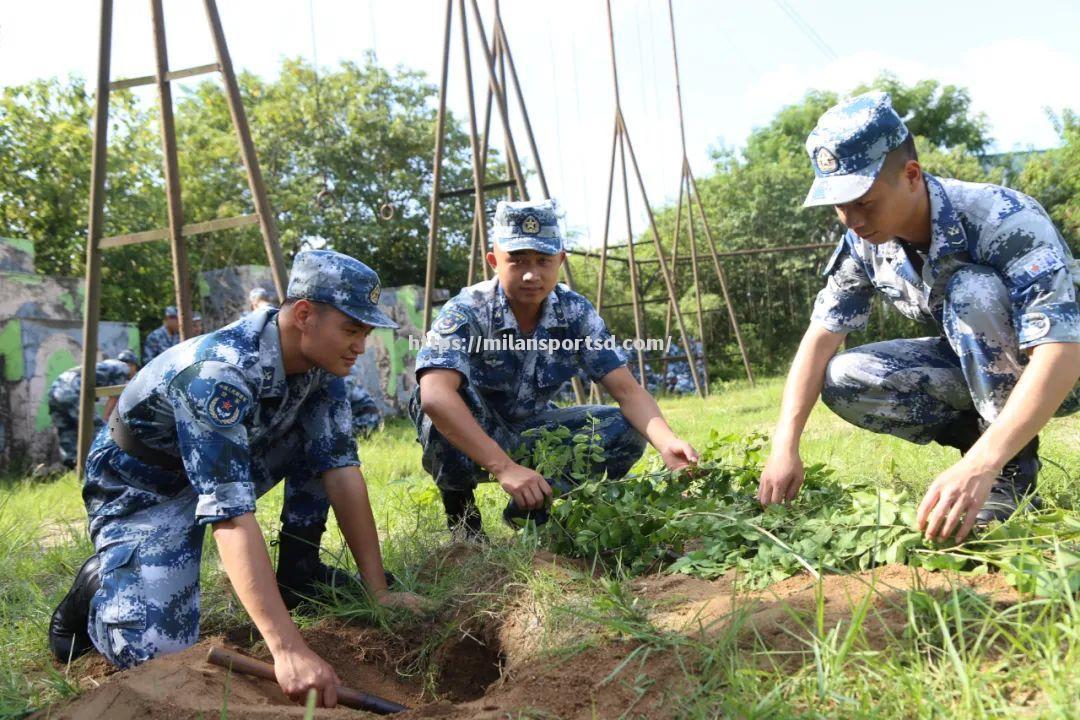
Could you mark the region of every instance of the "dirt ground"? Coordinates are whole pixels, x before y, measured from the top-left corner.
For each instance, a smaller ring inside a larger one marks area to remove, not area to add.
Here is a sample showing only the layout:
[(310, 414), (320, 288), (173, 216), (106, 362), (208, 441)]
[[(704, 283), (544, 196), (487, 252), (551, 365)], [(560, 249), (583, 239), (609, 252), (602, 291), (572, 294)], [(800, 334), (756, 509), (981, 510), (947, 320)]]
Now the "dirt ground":
[[(530, 712), (558, 718), (633, 717), (665, 718), (675, 716), (670, 697), (680, 692), (679, 659), (669, 652), (630, 657), (635, 645), (612, 639), (569, 654), (542, 654), (535, 639), (545, 620), (538, 608), (523, 598), (495, 617), (459, 623), (434, 650), (435, 677), (421, 678), (415, 669), (424, 630), (405, 636), (331, 620), (303, 632), (309, 645), (335, 667), (343, 684), (409, 706), (400, 718), (496, 719)], [(686, 634), (713, 633), (739, 626), (739, 642), (793, 653), (804, 652), (819, 593), (824, 599), (826, 629), (851, 619), (853, 609), (873, 592), (865, 627), (868, 644), (883, 645), (903, 631), (906, 621), (903, 593), (914, 588), (944, 593), (955, 583), (963, 583), (996, 604), (1013, 604), (1019, 597), (996, 575), (960, 578), (890, 564), (865, 573), (825, 577), (820, 587), (808, 574), (792, 577), (755, 593), (737, 592), (734, 575), (710, 582), (677, 575), (658, 575), (637, 579), (631, 586), (657, 627)], [(303, 717), (304, 708), (285, 697), (274, 682), (229, 673), (204, 661), (209, 647), (218, 644), (251, 653), (224, 638), (207, 638), (194, 647), (125, 672), (111, 672), (99, 657), (80, 660), (71, 670), (90, 689), (65, 706), (52, 708), (33, 717), (84, 720), (92, 718), (165, 720), (218, 717), (226, 706), (229, 718), (269, 720)], [(584, 569), (572, 561), (545, 554), (535, 563), (563, 575), (568, 582)], [(340, 708), (317, 710), (317, 718), (358, 717), (357, 710)], [(439, 561), (453, 564), (469, 554), (455, 549)]]

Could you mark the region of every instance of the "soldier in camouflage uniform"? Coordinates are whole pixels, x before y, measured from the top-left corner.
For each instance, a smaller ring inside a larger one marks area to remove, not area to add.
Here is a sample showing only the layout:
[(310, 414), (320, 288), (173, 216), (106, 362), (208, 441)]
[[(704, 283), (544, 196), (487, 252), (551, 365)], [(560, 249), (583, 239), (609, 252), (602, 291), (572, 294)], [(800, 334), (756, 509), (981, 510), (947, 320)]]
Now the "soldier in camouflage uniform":
[[(48, 405), (51, 418), (58, 435), (61, 464), (70, 469), (75, 468), (78, 436), (79, 404), (81, 388), (81, 367), (76, 367), (61, 373), (49, 388)], [(138, 361), (133, 351), (125, 350), (115, 359), (107, 359), (95, 365), (95, 387), (122, 385), (138, 371)], [(94, 416), (95, 427), (100, 428), (109, 418), (117, 402), (116, 396), (107, 399), (104, 410), (104, 419)]]
[[(674, 394), (691, 394), (697, 392), (690, 371), (689, 363), (685, 359), (685, 353), (680, 344), (674, 344), (668, 357), (671, 357), (664, 378), (664, 383), (667, 390)], [(695, 355), (699, 359), (695, 361), (698, 377), (701, 382), (705, 383), (705, 371), (704, 364), (701, 359), (701, 343), (691, 338), (690, 342)]]
[[(344, 382), (372, 327), (397, 327), (377, 306), (380, 287), (375, 272), (355, 259), (330, 251), (309, 251), (296, 256), (283, 309), (265, 308), (206, 336), (192, 338), (158, 356), (125, 389), (109, 427), (98, 435), (88, 457), (83, 494), (96, 553), (81, 569), (72, 588), (51, 618), (50, 649), (62, 662), (95, 646), (109, 661), (123, 668), (190, 646), (199, 638), (199, 567), (206, 525), (210, 525), (226, 572), (237, 595), (268, 644), (283, 691), (293, 696), (317, 687), (325, 705), (335, 704), (334, 670), (305, 645), (287, 610), (326, 586), (352, 582), (345, 572), (320, 563), (319, 546), (331, 506), (369, 592), (383, 604), (417, 608), (416, 596), (388, 591), (377, 535), (359, 463)], [(256, 499), (284, 478), (285, 485), (276, 579), (255, 515)]]
[(179, 323), (177, 309), (173, 306), (167, 306), (164, 311), (162, 325), (149, 333), (144, 343), (143, 364), (147, 364), (162, 353), (179, 342)]
[(374, 399), (359, 381), (350, 376), (346, 380), (348, 401), (350, 405), (352, 420), (352, 426), (354, 435), (366, 437), (380, 426), (382, 419), (381, 413)]
[[(1026, 498), (1037, 504), (1038, 432), (1054, 414), (1065, 415), (1080, 407), (1080, 311), (1076, 302), (1080, 267), (1042, 207), (1034, 199), (1004, 187), (934, 177), (921, 171), (912, 137), (884, 93), (867, 93), (841, 103), (824, 114), (806, 144), (817, 176), (805, 205), (832, 204), (848, 229), (824, 271), (828, 281), (816, 300), (811, 322), (790, 371), (773, 450), (763, 472), (759, 497), (764, 504), (793, 498), (804, 478), (797, 444), (817, 395), (836, 413), (857, 426), (924, 444), (932, 441), (961, 450), (962, 458), (933, 481), (918, 510), (918, 524), (929, 538), (965, 537), (972, 527), (1008, 518)], [(836, 353), (847, 334), (866, 327), (874, 294), (881, 295), (901, 313), (935, 328), (930, 337), (879, 342)]]
[[(511, 497), (503, 518), (514, 526), (527, 519), (546, 521), (546, 502), (552, 495), (550, 480), (512, 460), (508, 453), (534, 441), (521, 435), (531, 428), (566, 426), (574, 433), (588, 429), (593, 418), (607, 457), (594, 471), (621, 478), (639, 458), (648, 439), (659, 451), (668, 468), (681, 467), (698, 459), (694, 449), (670, 430), (652, 397), (630, 376), (623, 349), (613, 342), (604, 322), (586, 298), (556, 282), (565, 254), (553, 203), (545, 202), (499, 203), (495, 214), (493, 251), (485, 256), (497, 276), (464, 289), (441, 309), (415, 362), (418, 384), (408, 406), (423, 448), (423, 465), (440, 489), (450, 527), (471, 538), (482, 538), (481, 519), (473, 497), (476, 484), (493, 476)], [(550, 398), (579, 371), (605, 387), (620, 407), (599, 405), (557, 408)], [(513, 349), (528, 339), (534, 347)], [(494, 348), (483, 341), (506, 344)]]

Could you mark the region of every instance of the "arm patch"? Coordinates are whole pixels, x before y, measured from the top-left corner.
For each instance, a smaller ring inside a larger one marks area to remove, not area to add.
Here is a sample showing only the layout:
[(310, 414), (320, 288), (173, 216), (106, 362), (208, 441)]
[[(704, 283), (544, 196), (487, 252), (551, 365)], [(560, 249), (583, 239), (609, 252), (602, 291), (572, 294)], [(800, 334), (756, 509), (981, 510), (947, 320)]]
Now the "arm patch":
[(234, 426), (245, 416), (250, 400), (245, 392), (233, 385), (223, 382), (217, 382), (206, 403), (206, 411), (209, 421), (217, 427), (226, 428)]

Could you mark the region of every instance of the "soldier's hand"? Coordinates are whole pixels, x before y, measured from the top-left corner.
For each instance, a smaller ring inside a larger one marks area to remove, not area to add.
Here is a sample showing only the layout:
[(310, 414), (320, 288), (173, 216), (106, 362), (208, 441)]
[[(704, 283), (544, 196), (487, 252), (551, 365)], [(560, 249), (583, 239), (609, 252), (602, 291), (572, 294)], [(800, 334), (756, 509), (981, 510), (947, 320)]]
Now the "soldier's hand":
[(977, 514), (987, 499), (997, 474), (995, 470), (972, 467), (963, 459), (936, 477), (919, 506), (916, 519), (919, 530), (923, 532), (928, 540), (945, 540), (955, 534), (957, 542), (963, 541), (975, 523)]
[(551, 488), (543, 476), (533, 470), (515, 463), (509, 466), (496, 477), (501, 486), (514, 500), (518, 507), (525, 509), (534, 509), (543, 507), (552, 496)]
[(432, 602), (428, 599), (414, 593), (408, 592), (395, 592), (387, 591), (376, 596), (376, 598), (381, 605), (391, 608), (402, 608), (418, 614), (426, 612), (432, 608)]
[(769, 456), (764, 466), (759, 485), (758, 500), (763, 506), (771, 504), (791, 501), (796, 497), (805, 479), (805, 472), (803, 463), (797, 452), (793, 453), (774, 451)]
[(314, 688), (319, 695), (318, 704), (327, 707), (334, 707), (337, 703), (336, 687), (339, 683), (338, 677), (332, 667), (304, 644), (300, 647), (278, 652), (274, 657), (274, 669), (277, 680), (284, 693), (295, 701), (300, 702), (304, 700), (309, 689)]
[(659, 450), (663, 461), (669, 470), (676, 470), (698, 462), (699, 458), (697, 451), (687, 442), (675, 436), (667, 446)]

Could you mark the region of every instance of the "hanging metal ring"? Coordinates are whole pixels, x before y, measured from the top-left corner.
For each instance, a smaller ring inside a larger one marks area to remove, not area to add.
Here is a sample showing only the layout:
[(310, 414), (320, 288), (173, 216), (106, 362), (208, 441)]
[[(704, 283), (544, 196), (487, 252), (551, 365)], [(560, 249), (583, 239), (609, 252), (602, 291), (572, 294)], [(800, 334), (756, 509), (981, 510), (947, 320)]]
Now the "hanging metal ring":
[(380, 218), (385, 221), (390, 221), (395, 217), (396, 211), (396, 207), (389, 201), (385, 201), (379, 208), (378, 213)]

